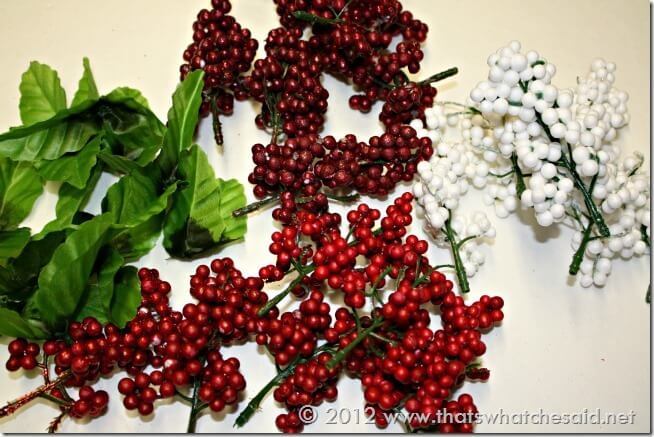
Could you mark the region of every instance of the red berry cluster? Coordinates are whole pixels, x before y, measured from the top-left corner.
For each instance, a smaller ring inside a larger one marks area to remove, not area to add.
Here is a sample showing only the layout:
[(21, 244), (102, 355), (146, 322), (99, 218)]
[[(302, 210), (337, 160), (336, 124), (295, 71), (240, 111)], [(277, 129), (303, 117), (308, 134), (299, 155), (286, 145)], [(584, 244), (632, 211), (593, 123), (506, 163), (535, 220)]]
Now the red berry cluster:
[(243, 27), (230, 15), (231, 5), (228, 0), (212, 0), (212, 10), (204, 9), (199, 12), (196, 20), (193, 24), (193, 41), (184, 52), (183, 57), (185, 63), (180, 68), (182, 81), (192, 70), (205, 70), (205, 97), (201, 110), (202, 116), (210, 114), (212, 98), (222, 113), (229, 114), (233, 113), (234, 97), (244, 101), (247, 97), (240, 84), (240, 76), (249, 70), (255, 57), (258, 46), (258, 42), (251, 37), (251, 32)]
[(353, 188), (360, 193), (382, 196), (388, 194), (398, 182), (412, 180), (417, 170), (418, 161), (429, 159), (434, 152), (429, 138), (419, 138), (416, 131), (409, 126), (396, 124), (390, 127), (384, 135), (371, 137), (368, 143), (358, 142), (354, 135), (348, 135), (340, 141), (331, 136), (320, 138), (313, 136), (287, 139), (282, 145), (270, 144), (266, 146), (259, 144), (252, 147), (253, 161), (256, 165), (248, 180), (255, 185), (254, 192), (257, 197), (262, 198), (273, 193), (288, 191), (303, 196), (307, 196), (324, 186), (332, 190), (339, 190)]
[[(275, 300), (291, 292), (302, 299), (298, 310), (279, 315), (275, 306), (265, 305), (258, 314), (274, 318), (259, 323), (257, 343), (266, 346), (278, 365), (293, 371), (280, 380), (274, 395), (289, 411), (277, 417), (276, 425), (284, 432), (300, 432), (304, 425), (297, 410), (304, 405), (315, 405), (331, 397), (333, 383), (342, 370), (361, 381), (368, 410), (375, 412), (375, 421), (380, 428), (388, 425), (385, 412), (403, 408), (421, 418), (410, 423), (411, 428), (457, 432), (471, 431), (476, 408), (467, 394), (452, 398), (466, 378), (483, 379), (470, 370), (487, 349), (480, 337), (503, 318), (503, 299), (485, 296), (469, 305), (452, 292), (453, 284), (431, 266), (425, 255), (428, 249), (427, 242), (407, 233), (407, 228), (412, 222), (412, 195), (405, 193), (387, 208), (385, 216), (364, 204), (346, 214), (350, 230), (346, 236), (341, 233), (340, 218), (327, 212), (293, 211), (281, 230), (273, 234), (269, 250), (276, 258), (276, 265), (264, 268), (267, 275), (274, 270), (276, 278), (294, 269), (301, 275)], [(334, 321), (321, 289), (325, 288), (343, 293), (344, 305), (336, 308)], [(439, 306), (443, 329), (432, 331), (429, 305)], [(455, 423), (443, 411), (470, 413), (466, 422)], [(373, 308), (368, 315), (358, 315), (370, 302)], [(312, 289), (308, 296), (299, 290)]]
[(304, 424), (297, 411), (300, 407), (308, 405), (317, 406), (324, 401), (334, 401), (338, 394), (336, 383), (341, 369), (327, 369), (326, 363), (332, 358), (331, 354), (325, 352), (306, 362), (296, 366), (293, 374), (284, 380), (273, 392), (274, 399), (285, 406), (290, 412), (278, 415), (275, 422), (279, 430), (286, 433), (296, 433), (302, 431)]
[(238, 394), (245, 389), (246, 383), (245, 379), (239, 371), (240, 363), (238, 359), (234, 358), (223, 359), (222, 355), (217, 351), (212, 351), (208, 354), (207, 365), (202, 375), (202, 381), (198, 393), (200, 399), (207, 404), (212, 411), (219, 412), (223, 410), (225, 406), (234, 404), (238, 399)]
[(16, 339), (9, 342), (8, 349), (10, 356), (6, 363), (7, 370), (12, 371), (16, 371), (22, 368), (26, 370), (32, 370), (38, 365), (37, 358), (40, 353), (40, 348), (38, 344), (34, 343), (29, 343), (24, 339)]
[[(412, 120), (417, 119), (424, 119), (424, 110), (433, 106), (437, 91), (434, 87), (429, 84), (419, 84), (414, 82), (410, 82), (403, 86), (395, 88), (389, 92), (381, 111), (379, 120), (387, 126), (399, 123), (408, 123)], [(350, 105), (354, 107), (353, 103), (351, 98)]]
[[(325, 58), (324, 70), (349, 80), (362, 92), (351, 97), (350, 104), (353, 109), (368, 112), (376, 100), (389, 101), (396, 86), (410, 83), (403, 69), (412, 74), (418, 73), (424, 54), (419, 45), (426, 40), (428, 29), (427, 25), (414, 17), (410, 11), (403, 10), (401, 3), (396, 0), (356, 0), (348, 2), (343, 0), (306, 0), (300, 1), (276, 0), (282, 25), (296, 32), (312, 23), (312, 36), (308, 39), (310, 47)], [(415, 117), (389, 122), (384, 116), (379, 118), (388, 126), (409, 121)], [(401, 40), (394, 50), (389, 50), (394, 37), (401, 35)], [(434, 96), (436, 89), (426, 84), (423, 91)], [(418, 109), (422, 108), (419, 96), (414, 102)], [(424, 114), (419, 111), (418, 118)]]
[(103, 390), (95, 390), (89, 386), (84, 386), (79, 389), (79, 399), (73, 402), (72, 406), (69, 413), (71, 417), (80, 419), (86, 417), (94, 418), (100, 416), (106, 412), (107, 407), (109, 400), (109, 396), (107, 392)]

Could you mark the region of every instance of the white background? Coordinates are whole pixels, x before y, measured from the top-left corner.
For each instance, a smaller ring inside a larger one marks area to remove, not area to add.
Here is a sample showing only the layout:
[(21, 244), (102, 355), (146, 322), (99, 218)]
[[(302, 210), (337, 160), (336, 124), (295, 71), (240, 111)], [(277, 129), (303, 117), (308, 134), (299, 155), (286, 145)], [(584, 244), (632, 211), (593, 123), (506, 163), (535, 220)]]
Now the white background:
[[(583, 289), (569, 280), (566, 270), (572, 254), (569, 243), (572, 232), (567, 228), (539, 230), (526, 214), (501, 221), (490, 214), (498, 232), (495, 244), (486, 250), (488, 262), (472, 280), (471, 300), (485, 293), (502, 295), (506, 302), (504, 324), (487, 337), (488, 351), (482, 361), (493, 372), (487, 384), (466, 384), (462, 391), (472, 393), (481, 412), (531, 412), (572, 413), (599, 408), (606, 412), (636, 412), (634, 424), (625, 426), (480, 424), (478, 432), (555, 432), (650, 431), (650, 308), (643, 300), (649, 280), (649, 256), (628, 263), (616, 262), (607, 286), (602, 289)], [(620, 140), (626, 150), (641, 150), (649, 158), (649, 3), (644, 0), (574, 0), (539, 1), (403, 0), (405, 6), (430, 25), (422, 77), (458, 65), (461, 73), (440, 88), (440, 99), (463, 101), (468, 91), (487, 74), (485, 61), (489, 54), (512, 39), (520, 39), (525, 49), (535, 49), (559, 68), (555, 83), (562, 87), (574, 86), (576, 76), (585, 74), (592, 59), (601, 56), (618, 63), (617, 86), (629, 92), (632, 124), (622, 132)], [(177, 81), (181, 54), (191, 39), (191, 26), (197, 12), (211, 3), (207, 0), (64, 0), (0, 1), (0, 131), (18, 124), (19, 77), (34, 58), (58, 70), (71, 99), (81, 72), (81, 58), (88, 55), (101, 93), (125, 84), (142, 90), (157, 115), (164, 119)], [(221, 152), (212, 143), (209, 123), (203, 123), (198, 141), (206, 149), (219, 177), (235, 177), (245, 183), (250, 167), (250, 147), (269, 138), (253, 126), (255, 111), (251, 103), (240, 103), (233, 117), (224, 120), (226, 144)], [(98, 383), (113, 396), (108, 414), (87, 424), (66, 419), (63, 432), (185, 432), (188, 410), (184, 404), (157, 405), (154, 415), (144, 420), (124, 410), (113, 380)], [(347, 108), (348, 88), (328, 77), (325, 81), (330, 92), (328, 123), (324, 132), (339, 136), (352, 132), (365, 139), (382, 131), (376, 120), (379, 107), (366, 117)], [(269, 210), (251, 217), (245, 242), (227, 247), (220, 255), (232, 256), (245, 274), (256, 274), (258, 267), (274, 260), (266, 251), (272, 227)], [(163, 277), (173, 284), (175, 304), (179, 307), (188, 300), (188, 278), (197, 264), (170, 260), (160, 246), (138, 264), (161, 269)], [(274, 366), (253, 344), (225, 349), (226, 355), (239, 357), (249, 386), (244, 403), (273, 376)], [(271, 0), (234, 0), (234, 16), (260, 40), (278, 23)], [(41, 432), (58, 411), (40, 400), (9, 420), (0, 420), (0, 432)], [(0, 371), (0, 397), (10, 399), (39, 384), (41, 379)], [(269, 396), (244, 431), (269, 432), (275, 430), (274, 417), (282, 411)], [(53, 216), (57, 186), (49, 186), (27, 223), (37, 232)], [(363, 408), (359, 382), (342, 378), (338, 403), (322, 405), (321, 412), (331, 407)], [(214, 417), (206, 415), (199, 420), (198, 432), (231, 432), (236, 413)], [(310, 426), (307, 431), (376, 432), (373, 425)], [(435, 263), (447, 260), (450, 254), (433, 246), (429, 254)], [(472, 191), (465, 204), (478, 209), (481, 197)], [(97, 212), (101, 194), (96, 194), (89, 209)], [(102, 194), (111, 179), (104, 178), (101, 185)], [(7, 354), (2, 347), (0, 358), (4, 364)], [(378, 207), (385, 202), (369, 201)], [(245, 189), (252, 200), (250, 186)]]

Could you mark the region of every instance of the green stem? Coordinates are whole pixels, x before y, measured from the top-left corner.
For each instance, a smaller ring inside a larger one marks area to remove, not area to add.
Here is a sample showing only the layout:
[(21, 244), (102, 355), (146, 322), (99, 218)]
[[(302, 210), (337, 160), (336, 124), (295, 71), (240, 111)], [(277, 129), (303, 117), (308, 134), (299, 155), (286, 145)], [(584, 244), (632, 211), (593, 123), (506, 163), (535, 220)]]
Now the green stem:
[(593, 222), (590, 222), (584, 230), (582, 240), (579, 247), (575, 253), (572, 261), (570, 265), (569, 270), (570, 275), (575, 276), (579, 271), (580, 267), (587, 245), (591, 238), (591, 234), (593, 225)]
[(250, 213), (258, 210), (270, 204), (278, 201), (280, 197), (279, 193), (275, 194), (259, 201), (254, 202), (242, 208), (233, 211), (232, 216), (236, 218), (246, 215)]
[(299, 272), (299, 276), (293, 280), (285, 290), (279, 293), (266, 303), (257, 313), (259, 317), (263, 317), (274, 307), (290, 293), (297, 285), (301, 283), (304, 278), (307, 274), (312, 272), (316, 267), (312, 265), (309, 265), (304, 268), (304, 270)]
[(376, 329), (383, 324), (383, 319), (375, 320), (372, 325), (365, 329), (360, 332), (355, 339), (344, 348), (340, 350), (327, 362), (326, 367), (330, 370), (337, 366), (353, 349), (367, 337)]
[(459, 252), (459, 247), (456, 241), (455, 233), (451, 227), (451, 212), (450, 210), (448, 219), (445, 223), (445, 233), (451, 248), (452, 253), (454, 260), (454, 265), (461, 293), (465, 294), (469, 292), (470, 288), (466, 271)]
[(213, 122), (212, 123), (214, 134), (214, 138), (218, 146), (222, 147), (224, 143), (224, 139), (222, 131), (222, 125), (220, 119), (220, 112), (217, 105), (216, 100), (216, 96), (213, 94), (210, 98), (211, 109)]
[(513, 171), (516, 175), (516, 187), (517, 197), (520, 199), (526, 188), (524, 177), (518, 163), (518, 159), (515, 151), (511, 156), (511, 160)]
[(389, 274), (392, 269), (392, 266), (387, 266), (380, 274), (375, 280), (372, 285), (371, 290), (365, 295), (372, 296), (379, 304), (383, 304), (382, 303), (381, 299), (378, 294), (378, 289), (379, 285), (384, 278)]
[[(586, 186), (577, 172), (574, 164), (567, 158), (565, 153), (563, 153), (558, 164), (568, 170), (569, 173), (572, 177), (574, 184), (581, 193), (584, 199), (584, 203), (589, 214), (591, 221), (596, 225), (601, 236), (606, 237), (610, 237), (610, 231), (604, 220), (603, 216), (592, 199), (591, 192)], [(551, 142), (559, 142), (552, 135), (547, 125), (542, 121), (541, 116), (537, 113), (536, 119), (539, 124)]]
[(339, 18), (333, 19), (329, 19), (325, 18), (303, 11), (295, 11), (293, 14), (294, 17), (299, 20), (306, 21), (312, 24), (320, 24), (327, 25), (340, 24), (344, 22), (343, 20)]
[(460, 249), (464, 246), (465, 242), (466, 244), (467, 242), (480, 237), (479, 235), (472, 235), (465, 238), (459, 242), (457, 244), (457, 248)]
[(420, 85), (435, 83), (443, 80), (458, 74), (458, 67), (453, 67), (441, 72), (431, 76), (424, 80), (419, 82)]
[(234, 423), (234, 427), (240, 427), (244, 426), (258, 409), (265, 396), (282, 381), (292, 374), (298, 364), (304, 363), (324, 352), (330, 350), (333, 346), (325, 344), (315, 350), (311, 357), (305, 358), (298, 356), (283, 370), (270, 380), (251, 400), (243, 411), (239, 415)]
[(55, 403), (60, 406), (69, 406), (70, 403), (46, 393), (40, 393), (39, 397)]
[(647, 246), (649, 249), (651, 246), (650, 239), (647, 234), (647, 228), (645, 225), (641, 225), (640, 227), (641, 239)]
[(200, 402), (199, 395), (199, 389), (201, 382), (202, 377), (199, 374), (195, 379), (193, 387), (193, 392), (191, 400), (191, 410), (188, 423), (187, 429), (186, 433), (195, 433), (196, 429), (197, 421), (202, 410), (208, 405)]
[(357, 192), (356, 194), (346, 195), (341, 196), (337, 195), (329, 194), (325, 194), (327, 198), (335, 201), (347, 203), (358, 201), (360, 198), (360, 196)]
[(511, 175), (514, 174), (515, 170), (511, 170), (502, 174), (498, 174), (491, 172), (489, 172), (489, 175), (500, 179)]
[(450, 101), (440, 101), (436, 103), (442, 106), (445, 106), (450, 105), (459, 107), (464, 109), (474, 114), (481, 114), (481, 111), (476, 108), (475, 107), (466, 105), (458, 102)]

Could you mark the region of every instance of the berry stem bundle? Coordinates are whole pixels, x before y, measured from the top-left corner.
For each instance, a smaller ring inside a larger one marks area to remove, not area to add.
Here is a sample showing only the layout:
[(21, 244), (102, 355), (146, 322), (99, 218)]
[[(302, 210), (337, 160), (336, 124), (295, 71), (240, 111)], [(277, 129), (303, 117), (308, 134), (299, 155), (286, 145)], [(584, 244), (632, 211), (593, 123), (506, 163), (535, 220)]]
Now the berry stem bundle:
[(324, 352), (333, 350), (333, 345), (325, 344), (315, 349), (311, 357), (305, 358), (298, 356), (283, 369), (276, 374), (250, 401), (244, 410), (239, 415), (235, 421), (234, 427), (240, 427), (244, 426), (259, 408), (262, 401), (268, 393), (290, 375), (291, 375), (298, 365), (306, 362)]
[(335, 368), (340, 362), (344, 360), (347, 355), (365, 339), (384, 323), (383, 319), (374, 320), (372, 324), (358, 333), (356, 338), (345, 347), (334, 354), (334, 356), (327, 362), (326, 367), (330, 370)]
[(446, 238), (450, 245), (452, 254), (454, 261), (454, 266), (459, 286), (461, 293), (465, 294), (469, 292), (470, 288), (467, 273), (460, 255), (460, 249), (467, 240), (457, 241), (456, 234), (452, 228), (451, 224), (452, 216), (451, 211), (448, 210), (449, 218), (445, 222), (444, 230)]
[(583, 229), (583, 235), (582, 240), (576, 252), (574, 253), (572, 261), (570, 265), (569, 270), (570, 275), (574, 276), (578, 273), (588, 244), (591, 239), (592, 235), (593, 222), (591, 222)]
[(201, 412), (207, 405), (201, 402), (199, 398), (199, 389), (201, 381), (201, 377), (196, 375), (193, 386), (193, 390), (191, 400), (191, 410), (189, 415), (189, 419), (187, 427), (187, 433), (195, 433), (198, 418)]

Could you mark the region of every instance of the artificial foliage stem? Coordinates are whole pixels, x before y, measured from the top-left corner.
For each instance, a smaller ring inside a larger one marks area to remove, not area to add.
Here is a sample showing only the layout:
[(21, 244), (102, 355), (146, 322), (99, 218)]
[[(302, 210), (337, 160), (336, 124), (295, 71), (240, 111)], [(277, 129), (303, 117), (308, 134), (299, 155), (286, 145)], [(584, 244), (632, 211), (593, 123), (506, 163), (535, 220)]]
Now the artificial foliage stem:
[(451, 248), (452, 253), (454, 260), (454, 265), (460, 290), (464, 294), (468, 293), (470, 289), (466, 271), (461, 258), (459, 250), (461, 245), (456, 240), (455, 233), (451, 226), (451, 211), (448, 210), (449, 216), (445, 223), (445, 227), (444, 227), (446, 236)]
[[(518, 198), (521, 198), (523, 193), (526, 189), (525, 181), (524, 180), (524, 176), (518, 164), (518, 160), (515, 151), (511, 156), (511, 160), (513, 171), (516, 176), (516, 191)], [(511, 173), (509, 173), (502, 176), (497, 177), (503, 177)]]
[(286, 289), (279, 293), (267, 302), (258, 312), (258, 316), (263, 317), (274, 307), (290, 293), (297, 285), (301, 283), (304, 278), (316, 268), (312, 264), (303, 268), (303, 270), (299, 271), (299, 275), (292, 281)]
[(315, 350), (311, 357), (307, 358), (303, 358), (299, 355), (285, 368), (277, 373), (250, 401), (244, 410), (239, 415), (234, 423), (234, 427), (240, 427), (244, 426), (258, 409), (265, 396), (275, 387), (279, 385), (279, 383), (292, 374), (298, 364), (304, 363), (317, 356), (321, 353), (331, 349), (333, 347), (328, 344), (324, 344)]
[(574, 167), (574, 164), (567, 159), (563, 154), (561, 160), (563, 166), (567, 169), (573, 178), (575, 185), (582, 194), (586, 208), (591, 220), (598, 228), (599, 233), (603, 237), (610, 237), (610, 231), (604, 220), (603, 216), (592, 199), (591, 192), (586, 187), (584, 183)]
[(216, 96), (212, 95), (210, 98), (211, 109), (212, 115), (212, 123), (215, 141), (218, 146), (222, 147), (224, 143), (224, 139), (222, 131), (222, 125), (220, 119), (220, 111), (217, 105), (216, 100)]
[(330, 370), (337, 366), (352, 350), (375, 330), (383, 324), (383, 319), (380, 319), (373, 321), (372, 325), (371, 325), (360, 332), (355, 339), (344, 348), (340, 350), (327, 362), (326, 367)]
[(296, 11), (292, 14), (296, 19), (308, 22), (312, 24), (316, 24), (329, 25), (345, 23), (342, 19), (338, 18), (334, 19), (330, 19), (322, 17), (303, 11)]
[(582, 240), (580, 243), (579, 247), (575, 253), (572, 261), (570, 265), (569, 270), (570, 275), (575, 276), (579, 271), (580, 267), (586, 248), (588, 244), (591, 239), (591, 235), (593, 224), (591, 221), (584, 230)]
[(191, 399), (191, 409), (186, 433), (195, 433), (197, 422), (199, 416), (201, 411), (206, 407), (206, 404), (201, 403), (199, 397), (199, 390), (202, 378), (201, 375), (197, 375), (194, 380), (193, 391)]
[(453, 67), (446, 70), (433, 75), (428, 78), (424, 80), (419, 82), (420, 85), (435, 83), (441, 81), (458, 74), (458, 67)]
[(266, 198), (259, 201), (254, 202), (242, 208), (233, 211), (232, 216), (236, 218), (246, 215), (250, 213), (258, 210), (266, 206), (279, 200), (281, 194), (277, 193)]
[[(561, 159), (559, 160), (558, 164), (566, 169), (572, 177), (574, 184), (581, 193), (584, 199), (584, 203), (590, 217), (591, 221), (595, 223), (601, 236), (606, 237), (610, 237), (610, 232), (608, 227), (605, 222), (603, 217), (592, 198), (590, 190), (588, 189), (576, 170), (575, 164), (568, 159), (565, 153), (562, 153)], [(541, 116), (537, 112), (536, 120), (544, 131), (551, 142), (559, 142), (552, 135), (547, 125), (542, 120)]]

